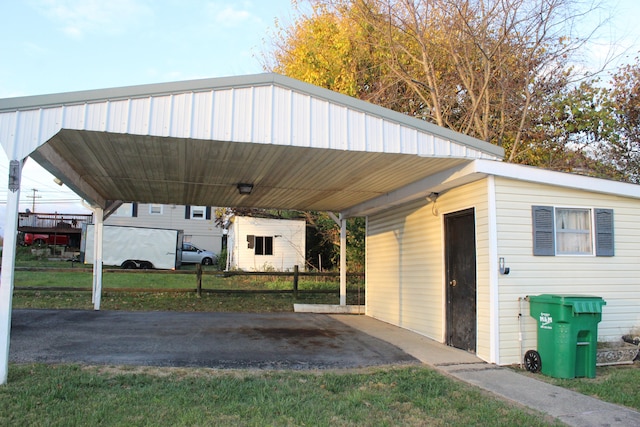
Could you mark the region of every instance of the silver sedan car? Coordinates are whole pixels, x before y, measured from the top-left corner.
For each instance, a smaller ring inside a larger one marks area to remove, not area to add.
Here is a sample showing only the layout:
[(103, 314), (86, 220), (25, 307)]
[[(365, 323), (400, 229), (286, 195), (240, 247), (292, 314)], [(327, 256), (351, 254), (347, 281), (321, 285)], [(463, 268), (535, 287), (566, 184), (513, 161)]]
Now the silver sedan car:
[(184, 264), (193, 264), (212, 265), (217, 262), (217, 255), (210, 251), (205, 250), (201, 249), (190, 243), (183, 243), (182, 250), (182, 257), (181, 262)]

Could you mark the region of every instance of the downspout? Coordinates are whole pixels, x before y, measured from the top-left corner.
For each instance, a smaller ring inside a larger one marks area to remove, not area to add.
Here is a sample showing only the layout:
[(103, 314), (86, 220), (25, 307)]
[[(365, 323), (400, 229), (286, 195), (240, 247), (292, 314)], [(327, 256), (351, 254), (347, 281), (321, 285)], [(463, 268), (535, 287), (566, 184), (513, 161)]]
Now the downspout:
[(14, 283), (15, 263), (17, 243), (18, 211), (19, 207), (20, 187), (22, 168), (24, 161), (14, 161), (10, 161), (9, 180), (9, 191), (7, 195), (5, 230), (0, 278), (0, 385), (6, 384), (8, 376), (9, 353), (12, 309), (12, 298)]
[(498, 249), (497, 212), (495, 188), (495, 179), (493, 175), (489, 175), (487, 179), (487, 199), (489, 246), (489, 316), (490, 343), (489, 358), (491, 363), (500, 364), (500, 348), (499, 301), (500, 295), (499, 290), (500, 270)]
[(100, 310), (102, 287), (102, 281), (103, 239), (103, 208), (98, 207), (94, 209), (94, 218), (95, 222), (94, 231), (94, 249), (93, 272), (93, 294), (92, 301), (94, 305), (94, 310)]

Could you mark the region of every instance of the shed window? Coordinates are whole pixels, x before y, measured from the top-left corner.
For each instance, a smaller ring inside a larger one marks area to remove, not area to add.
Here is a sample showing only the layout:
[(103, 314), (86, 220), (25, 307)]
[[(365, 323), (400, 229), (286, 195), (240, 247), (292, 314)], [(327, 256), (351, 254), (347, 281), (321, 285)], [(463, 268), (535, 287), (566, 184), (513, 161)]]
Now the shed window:
[(595, 250), (595, 256), (614, 256), (613, 225), (613, 210), (607, 209), (573, 208), (542, 206), (532, 206), (533, 232), (533, 249), (534, 255), (541, 256), (568, 255), (593, 255)]
[(255, 250), (255, 255), (273, 255), (273, 237), (269, 236), (268, 237), (262, 236), (255, 236), (254, 240), (255, 244), (254, 248)]
[(556, 254), (581, 255), (589, 255), (593, 253), (592, 246), (593, 240), (591, 230), (591, 209), (560, 208), (555, 208), (555, 215), (556, 245)]

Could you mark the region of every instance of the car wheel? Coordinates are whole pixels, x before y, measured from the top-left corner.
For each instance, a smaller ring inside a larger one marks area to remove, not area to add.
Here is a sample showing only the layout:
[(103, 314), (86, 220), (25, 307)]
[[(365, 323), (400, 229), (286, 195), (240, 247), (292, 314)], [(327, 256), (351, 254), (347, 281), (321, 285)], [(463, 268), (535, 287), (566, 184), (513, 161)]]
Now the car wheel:
[(207, 257), (202, 259), (202, 265), (211, 265), (213, 264), (213, 260), (211, 258)]
[(45, 241), (42, 239), (37, 239), (34, 241), (34, 245), (37, 246), (43, 246), (45, 245)]

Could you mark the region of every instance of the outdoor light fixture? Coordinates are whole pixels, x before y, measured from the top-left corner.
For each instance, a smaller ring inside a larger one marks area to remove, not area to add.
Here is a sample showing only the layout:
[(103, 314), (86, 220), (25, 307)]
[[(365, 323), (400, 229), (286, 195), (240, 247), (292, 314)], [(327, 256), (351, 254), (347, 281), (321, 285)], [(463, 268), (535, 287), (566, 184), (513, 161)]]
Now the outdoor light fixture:
[(61, 186), (63, 185), (62, 179), (61, 181), (60, 179), (56, 177), (56, 179), (55, 177), (53, 181), (58, 185)]
[(438, 193), (432, 192), (426, 197), (426, 201), (435, 203), (439, 195)]
[(236, 185), (240, 195), (250, 195), (253, 189), (253, 184), (245, 183), (240, 183)]

